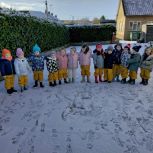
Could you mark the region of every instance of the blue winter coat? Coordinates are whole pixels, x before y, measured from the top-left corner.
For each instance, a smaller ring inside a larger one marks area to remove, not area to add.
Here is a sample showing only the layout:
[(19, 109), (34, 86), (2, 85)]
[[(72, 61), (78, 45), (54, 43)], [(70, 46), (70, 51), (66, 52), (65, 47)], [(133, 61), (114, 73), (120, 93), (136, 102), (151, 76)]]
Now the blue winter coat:
[(2, 76), (14, 75), (15, 73), (14, 60), (10, 61), (5, 59), (0, 59), (0, 71)]
[(30, 65), (32, 66), (32, 70), (35, 71), (43, 71), (44, 69), (44, 63), (45, 57), (40, 55), (41, 56), (37, 56), (33, 55), (28, 58), (28, 62), (32, 63)]

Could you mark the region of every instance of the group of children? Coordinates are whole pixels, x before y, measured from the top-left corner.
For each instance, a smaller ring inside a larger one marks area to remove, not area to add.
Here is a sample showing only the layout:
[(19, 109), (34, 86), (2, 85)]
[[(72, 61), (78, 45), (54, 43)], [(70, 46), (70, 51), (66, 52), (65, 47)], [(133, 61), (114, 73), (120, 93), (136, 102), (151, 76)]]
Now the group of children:
[(110, 83), (114, 81), (120, 82), (120, 75), (122, 79), (121, 82), (123, 84), (127, 83), (127, 78), (129, 77), (128, 83), (134, 85), (137, 78), (137, 73), (139, 66), (141, 69), (141, 73), (140, 75), (142, 79), (141, 84), (147, 85), (150, 77), (150, 73), (152, 69), (153, 63), (153, 48), (148, 47), (146, 48), (142, 57), (139, 52), (141, 46), (135, 46), (131, 48), (130, 44), (126, 45), (123, 49), (121, 44), (116, 44), (114, 48), (110, 45), (104, 52), (102, 44), (97, 44), (96, 49), (92, 52), (87, 44), (83, 44), (80, 53), (77, 53), (75, 46), (70, 49), (70, 53), (66, 54), (66, 49), (62, 48), (60, 52), (56, 52), (52, 51), (50, 56), (45, 57), (40, 54), (41, 49), (37, 44), (33, 46), (32, 51), (33, 51), (31, 57), (25, 58), (23, 50), (19, 47), (16, 51), (16, 59), (14, 60), (11, 53), (8, 49), (2, 49), (2, 57), (0, 60), (0, 68), (1, 74), (5, 80), (5, 87), (8, 94), (12, 94), (14, 92), (18, 92), (14, 88), (15, 73), (18, 77), (18, 82), (22, 92), (27, 89), (28, 81), (28, 76), (29, 72), (33, 72), (33, 77), (35, 81), (34, 87), (38, 87), (39, 84), (42, 88), (44, 87), (43, 82), (44, 61), (46, 61), (46, 64), (48, 72), (48, 78), (49, 86), (55, 87), (57, 84), (62, 84), (62, 79), (66, 84), (68, 83), (75, 82), (76, 78), (76, 71), (78, 67), (78, 64), (80, 64), (82, 80), (81, 81), (82, 83), (86, 81), (90, 84), (90, 72), (91, 58), (93, 58), (94, 69), (95, 83), (106, 82)]

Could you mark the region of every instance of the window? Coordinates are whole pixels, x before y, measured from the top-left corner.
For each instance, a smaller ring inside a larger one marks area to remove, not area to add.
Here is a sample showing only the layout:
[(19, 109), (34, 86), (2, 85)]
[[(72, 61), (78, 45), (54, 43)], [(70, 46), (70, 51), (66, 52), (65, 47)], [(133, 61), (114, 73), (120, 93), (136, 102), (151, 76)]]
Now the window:
[(141, 29), (141, 22), (139, 21), (130, 21), (129, 24), (129, 30), (134, 31), (140, 31)]

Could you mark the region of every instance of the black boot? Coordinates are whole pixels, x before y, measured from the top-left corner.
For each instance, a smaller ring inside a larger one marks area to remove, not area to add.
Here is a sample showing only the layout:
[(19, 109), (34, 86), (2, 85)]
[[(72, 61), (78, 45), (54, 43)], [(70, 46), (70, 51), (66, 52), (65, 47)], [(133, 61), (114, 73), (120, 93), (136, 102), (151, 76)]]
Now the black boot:
[(132, 80), (131, 77), (127, 82), (130, 84)]
[(21, 94), (24, 90), (23, 87), (21, 87)]
[(124, 79), (122, 79), (121, 82), (122, 84), (126, 84), (126, 78)]
[(25, 85), (23, 89), (25, 90), (28, 90)]
[(53, 87), (55, 85), (51, 82), (49, 82), (49, 86)]
[(131, 80), (130, 84), (133, 85), (135, 85), (135, 80), (133, 80), (135, 79)]
[(33, 86), (34, 88), (38, 87), (38, 81), (35, 81), (35, 85)]
[(54, 86), (58, 85), (57, 84), (55, 80), (54, 82)]
[(7, 92), (8, 94), (12, 94), (13, 93), (11, 89), (8, 89)]
[(145, 79), (143, 85), (148, 85), (148, 81), (149, 80)]
[(12, 92), (16, 92), (18, 91), (13, 88), (11, 88)]
[(67, 83), (69, 82), (65, 79), (64, 78), (64, 83), (68, 84)]
[(144, 79), (142, 77), (142, 82), (141, 80), (140, 84), (144, 84)]
[(60, 79), (59, 81), (59, 85), (63, 84), (62, 83)]
[(43, 88), (44, 88), (44, 86), (42, 82), (40, 82), (40, 87)]

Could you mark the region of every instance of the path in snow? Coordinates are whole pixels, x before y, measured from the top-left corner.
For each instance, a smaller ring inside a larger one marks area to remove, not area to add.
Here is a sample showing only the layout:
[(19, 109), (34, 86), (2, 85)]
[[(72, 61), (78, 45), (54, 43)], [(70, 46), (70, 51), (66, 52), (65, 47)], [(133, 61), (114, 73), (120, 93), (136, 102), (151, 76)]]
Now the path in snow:
[[(93, 65), (92, 68), (92, 83), (90, 84), (85, 83), (81, 84), (80, 81), (80, 73), (78, 69), (77, 82), (73, 84), (63, 85), (52, 88), (47, 86), (47, 73), (45, 69), (45, 83), (46, 87), (43, 89), (32, 89), (30, 86), (29, 90), (23, 93), (17, 93), (8, 97), (3, 88), (3, 81), (0, 85), (1, 92), (0, 95), (0, 149), (2, 153), (153, 153), (153, 96), (152, 92), (153, 86), (153, 80), (151, 79), (148, 86), (139, 86), (140, 76), (135, 86), (127, 85), (129, 84), (124, 85), (115, 82), (111, 84), (103, 83), (99, 84), (95, 84), (93, 78)], [(30, 78), (30, 85), (31, 87), (33, 82)]]

